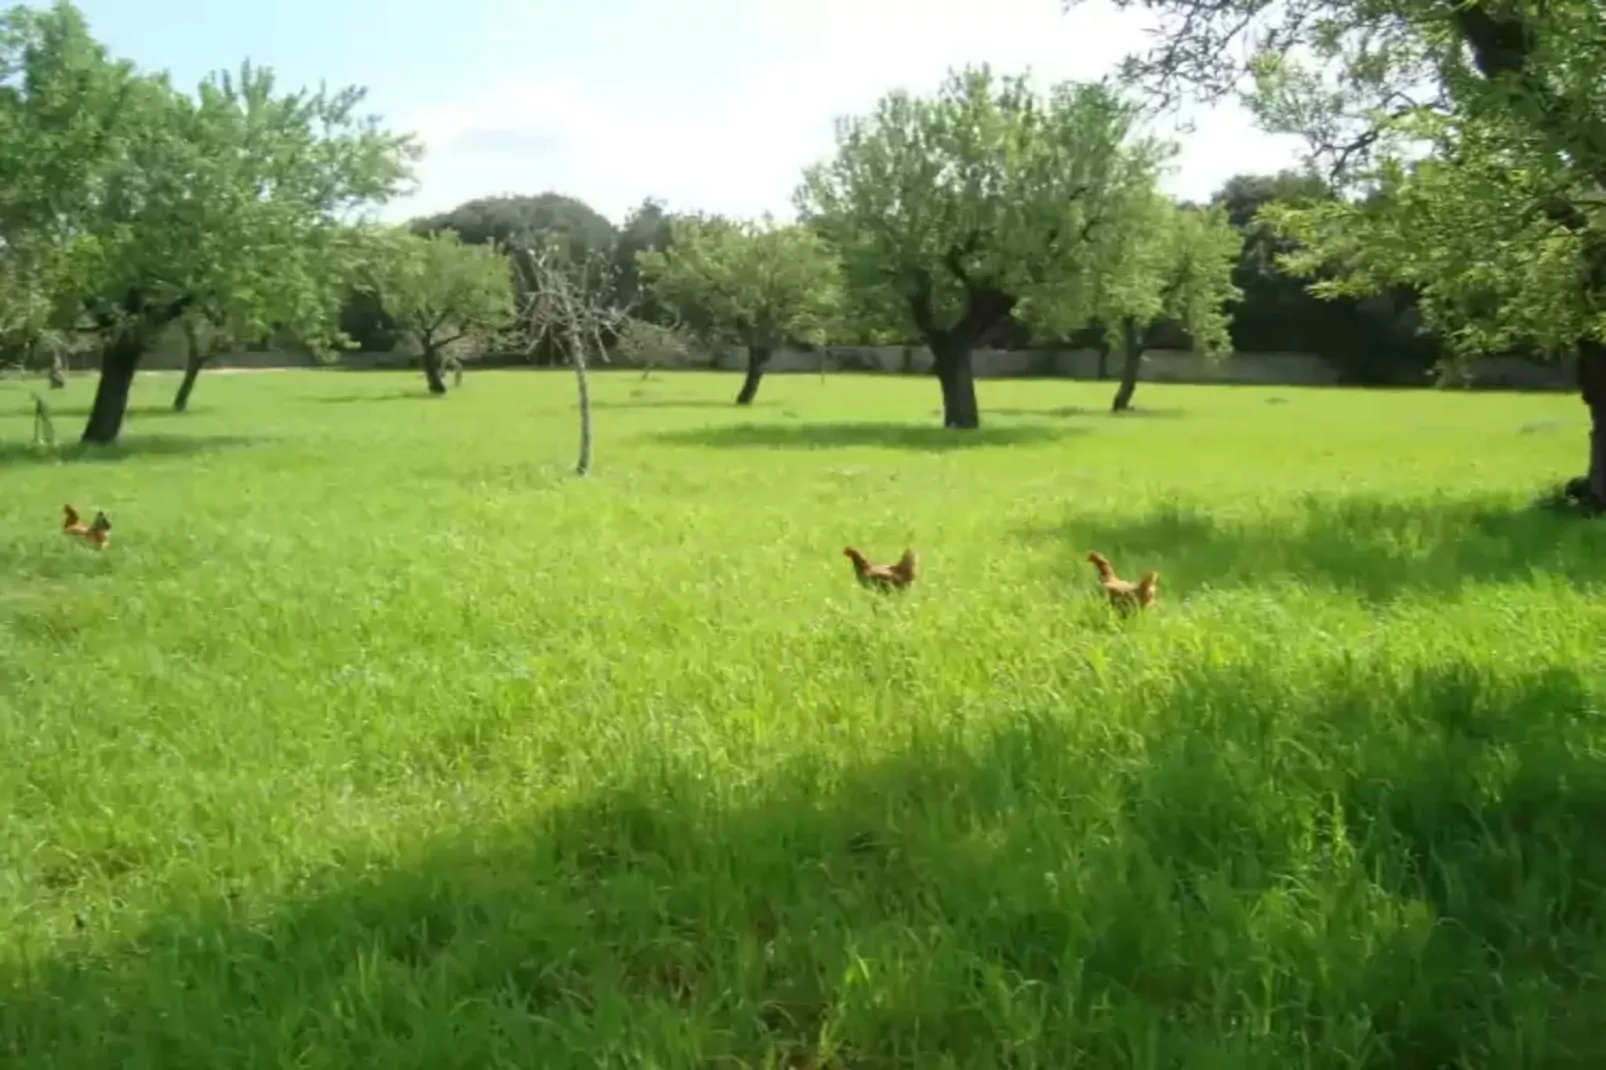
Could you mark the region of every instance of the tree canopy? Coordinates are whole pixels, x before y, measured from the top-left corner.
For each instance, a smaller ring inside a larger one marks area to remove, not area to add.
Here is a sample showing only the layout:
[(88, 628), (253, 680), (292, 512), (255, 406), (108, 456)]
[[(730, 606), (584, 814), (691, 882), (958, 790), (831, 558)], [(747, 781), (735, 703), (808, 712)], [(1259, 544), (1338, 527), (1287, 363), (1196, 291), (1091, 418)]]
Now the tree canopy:
[(467, 340), (484, 343), (512, 325), (515, 311), (513, 284), (506, 250), (496, 243), (466, 244), (451, 230), (423, 236), (402, 228), (370, 236), (364, 287), (373, 293), (389, 320), (416, 344), (430, 392), (437, 394), (447, 393), (442, 367), (450, 347)]
[(576, 198), (553, 192), (532, 195), (504, 195), (472, 199), (448, 211), (416, 221), (412, 226), (420, 233), (427, 234), (449, 229), (457, 232), (465, 244), (475, 245), (496, 243), (505, 247), (513, 242), (537, 237), (543, 244), (557, 242), (571, 258), (577, 261), (595, 253), (608, 255), (617, 241), (617, 230), (607, 218)]
[(19, 258), (50, 291), (49, 307), (68, 325), (82, 318), (102, 335), (102, 374), (83, 440), (102, 444), (118, 438), (133, 375), (152, 336), (194, 305), (206, 305), (220, 318), (248, 329), (275, 323), (289, 326), (314, 344), (334, 344), (337, 288), (328, 283), (345, 262), (340, 216), (398, 193), (408, 179), (416, 145), (356, 113), (363, 91), (275, 93), (271, 71), (245, 65), (237, 78), (223, 72), (205, 79), (194, 96), (176, 92), (164, 76), (140, 74), (95, 42), (77, 8), (63, 1), (45, 11), (14, 8), (0, 17), (0, 142), (8, 194), (0, 203), (0, 225)]
[(681, 216), (671, 221), (668, 251), (650, 249), (637, 254), (640, 271), (650, 293), (667, 308), (704, 314), (716, 341), (736, 341), (748, 350), (748, 374), (737, 403), (748, 404), (754, 399), (765, 366), (776, 348), (788, 342), (821, 342), (841, 300), (840, 269), (835, 251), (813, 230), (799, 225), (778, 225), (770, 219), (749, 223)]
[(1578, 356), (1579, 381), (1594, 424), (1589, 479), (1596, 505), (1606, 507), (1606, 197), (1606, 9), (1594, 0), (1565, 0), (1537, 5), (1478, 0), (1446, 5), (1434, 0), (1293, 0), (1270, 6), (1251, 0), (1144, 0), (1163, 17), (1157, 47), (1128, 61), (1126, 75), (1165, 96), (1183, 88), (1206, 97), (1242, 92), (1267, 128), (1302, 135), (1335, 184), (1360, 194), (1331, 202), (1269, 211), (1266, 218), (1304, 245), (1285, 260), (1296, 271), (1328, 274), (1314, 289), (1328, 296), (1367, 294), (1406, 284), (1420, 292), (1423, 321), (1463, 353), (1522, 351)]
[(1069, 320), (1068, 302), (1087, 289), (1083, 275), (1092, 250), (1101, 242), (1117, 241), (1134, 206), (1147, 202), (1170, 147), (1134, 134), (1135, 108), (1105, 84), (1061, 84), (1038, 96), (1021, 77), (998, 77), (983, 65), (952, 72), (936, 95), (928, 100), (900, 91), (887, 94), (869, 115), (838, 122), (836, 157), (807, 169), (798, 197), (800, 211), (842, 251), (849, 284), (860, 290), (859, 307), (911, 328), (928, 342), (943, 391), (945, 426), (964, 428), (980, 426), (971, 365), (971, 350), (1023, 302), (1055, 308)]
[(1323, 269), (1346, 277), (1324, 281), (1318, 291), (1329, 296), (1368, 293), (1401, 283), (1424, 289), (1423, 319), (1463, 351), (1497, 351), (1517, 346), (1571, 355), (1582, 341), (1606, 342), (1606, 331), (1590, 311), (1606, 292), (1606, 93), (1598, 72), (1606, 67), (1606, 10), (1591, 0), (1568, 0), (1536, 7), (1481, 0), (1450, 6), (1427, 0), (1361, 3), (1356, 0), (1295, 0), (1270, 7), (1247, 1), (1155, 0), (1164, 28), (1156, 48), (1126, 64), (1129, 77), (1162, 93), (1186, 89), (1208, 98), (1240, 92), (1269, 129), (1301, 135), (1333, 182), (1363, 195), (1279, 209), (1266, 217), (1309, 248), (1288, 263), (1307, 274)]

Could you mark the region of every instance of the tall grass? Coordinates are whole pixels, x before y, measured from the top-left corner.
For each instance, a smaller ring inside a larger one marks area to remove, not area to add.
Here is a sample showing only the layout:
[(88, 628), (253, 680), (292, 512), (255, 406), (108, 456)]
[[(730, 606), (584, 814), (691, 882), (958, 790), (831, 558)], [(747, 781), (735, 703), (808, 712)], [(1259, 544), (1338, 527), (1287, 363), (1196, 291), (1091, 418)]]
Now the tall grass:
[[(934, 430), (935, 384), (899, 379), (772, 377), (751, 413), (728, 406), (729, 377), (598, 375), (596, 475), (571, 477), (577, 420), (567, 373), (480, 373), (445, 400), (400, 375), (321, 372), (208, 378), (187, 417), (163, 412), (172, 377), (142, 379), (120, 454), (43, 463), (27, 446), (28, 410), (0, 417), (0, 953), (0, 1062), (19, 1067), (1111, 1067), (1598, 1066), (1606, 1057), (1602, 883), (1606, 880), (1605, 529), (1529, 507), (1537, 490), (1575, 472), (1586, 425), (1571, 398), (1146, 386), (1130, 417), (1104, 415), (1105, 387), (1058, 383), (983, 383), (986, 429), (970, 437)], [(1086, 550), (1162, 575), (1159, 609), (1122, 624), (1097, 599)], [(879, 598), (853, 585), (844, 543), (888, 561), (912, 540), (926, 573), (906, 598)], [(63, 501), (112, 515), (113, 547), (96, 556), (55, 533)], [(69, 424), (92, 388), (78, 382), (56, 411)]]

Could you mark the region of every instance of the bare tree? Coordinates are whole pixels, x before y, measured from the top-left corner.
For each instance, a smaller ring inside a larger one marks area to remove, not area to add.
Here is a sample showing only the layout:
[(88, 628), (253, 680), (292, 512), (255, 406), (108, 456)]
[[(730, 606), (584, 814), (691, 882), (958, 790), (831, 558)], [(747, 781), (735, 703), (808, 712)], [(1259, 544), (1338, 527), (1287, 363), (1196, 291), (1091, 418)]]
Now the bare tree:
[(643, 381), (649, 379), (651, 372), (662, 367), (683, 367), (691, 364), (701, 356), (701, 344), (694, 333), (677, 322), (666, 326), (632, 317), (626, 322), (616, 339), (615, 354), (628, 365), (641, 367)]
[(593, 436), (587, 369), (591, 361), (608, 362), (605, 338), (620, 332), (630, 319), (627, 310), (616, 304), (613, 270), (607, 259), (597, 253), (575, 260), (563, 249), (550, 243), (527, 241), (513, 244), (510, 255), (520, 282), (518, 322), (531, 353), (547, 345), (567, 354), (575, 369), (580, 413), (580, 443), (576, 474), (584, 477), (590, 471)]

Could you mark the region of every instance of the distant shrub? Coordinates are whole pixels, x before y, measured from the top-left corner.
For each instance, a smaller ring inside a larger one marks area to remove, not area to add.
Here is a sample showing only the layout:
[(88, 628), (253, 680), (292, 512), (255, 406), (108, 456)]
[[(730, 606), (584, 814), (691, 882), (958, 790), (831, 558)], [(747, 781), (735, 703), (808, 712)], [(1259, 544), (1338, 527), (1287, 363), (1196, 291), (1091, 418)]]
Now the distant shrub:
[(627, 365), (642, 367), (687, 367), (706, 363), (708, 355), (693, 333), (683, 327), (670, 327), (631, 318), (619, 333), (614, 346), (614, 360)]

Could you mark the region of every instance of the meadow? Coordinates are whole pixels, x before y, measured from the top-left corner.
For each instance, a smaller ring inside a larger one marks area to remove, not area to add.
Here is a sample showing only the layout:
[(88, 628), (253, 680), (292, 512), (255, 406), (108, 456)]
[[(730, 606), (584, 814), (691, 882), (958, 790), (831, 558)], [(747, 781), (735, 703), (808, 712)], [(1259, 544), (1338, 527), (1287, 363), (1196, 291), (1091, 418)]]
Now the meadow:
[[(732, 407), (732, 375), (596, 375), (597, 467), (576, 480), (574, 388), (568, 372), (471, 372), (459, 393), (431, 400), (415, 375), (326, 371), (202, 377), (190, 415), (167, 413), (174, 376), (142, 375), (119, 452), (44, 462), (25, 446), (32, 417), (20, 392), (0, 401), (0, 1056), (7, 1067), (1175, 1067), (1596, 1066), (1606, 1059), (1606, 718), (1606, 528), (1532, 505), (1583, 460), (1586, 412), (1572, 396), (1142, 386), (1135, 413), (1110, 417), (1106, 384), (984, 381), (980, 433), (942, 432), (930, 379), (770, 376), (751, 412)], [(1099, 601), (1086, 551), (1104, 551), (1122, 572), (1161, 571), (1160, 606), (1124, 623)], [(854, 585), (844, 544), (890, 561), (912, 541), (925, 573), (906, 597), (879, 597)], [(62, 502), (111, 514), (112, 548), (98, 556), (57, 533)], [(82, 378), (54, 397), (61, 431), (74, 435), (94, 385)]]

